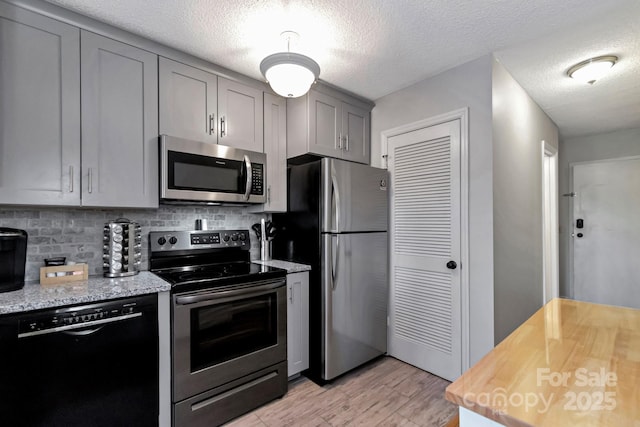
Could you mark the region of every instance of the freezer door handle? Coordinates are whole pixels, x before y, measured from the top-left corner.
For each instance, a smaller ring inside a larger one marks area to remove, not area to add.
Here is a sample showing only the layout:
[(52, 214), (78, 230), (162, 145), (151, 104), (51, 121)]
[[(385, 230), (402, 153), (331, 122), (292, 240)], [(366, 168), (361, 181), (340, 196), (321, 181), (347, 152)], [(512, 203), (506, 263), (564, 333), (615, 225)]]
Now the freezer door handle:
[(331, 169), (331, 181), (332, 189), (331, 187), (332, 197), (332, 203), (335, 215), (335, 226), (334, 230), (338, 232), (340, 231), (340, 199), (339, 188), (337, 184), (336, 172), (333, 163)]

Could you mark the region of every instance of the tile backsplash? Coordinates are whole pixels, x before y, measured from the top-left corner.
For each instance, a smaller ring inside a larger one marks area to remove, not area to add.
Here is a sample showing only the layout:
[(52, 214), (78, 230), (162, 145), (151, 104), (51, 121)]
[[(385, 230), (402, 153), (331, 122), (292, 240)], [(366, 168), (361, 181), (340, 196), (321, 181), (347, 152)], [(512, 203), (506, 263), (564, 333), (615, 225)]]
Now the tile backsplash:
[[(32, 208), (0, 208), (0, 226), (22, 229), (28, 232), (27, 256), (25, 281), (39, 281), (39, 268), (44, 265), (44, 258), (64, 256), (70, 261), (89, 263), (89, 275), (102, 275), (103, 226), (107, 222), (123, 216), (142, 225), (142, 270), (148, 270), (148, 231), (191, 230), (195, 228), (195, 219), (200, 218), (207, 219), (208, 229), (251, 229), (251, 225), (268, 215), (251, 213), (242, 207), (161, 206), (158, 210), (126, 209)], [(255, 235), (251, 231), (251, 259), (259, 258), (259, 245)]]

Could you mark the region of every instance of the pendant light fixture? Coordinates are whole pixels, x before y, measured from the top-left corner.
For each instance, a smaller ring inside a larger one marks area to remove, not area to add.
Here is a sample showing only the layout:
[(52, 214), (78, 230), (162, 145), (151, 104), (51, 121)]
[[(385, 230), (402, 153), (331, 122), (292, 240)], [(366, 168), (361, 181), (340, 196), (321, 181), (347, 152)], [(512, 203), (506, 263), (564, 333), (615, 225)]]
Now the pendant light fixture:
[(319, 76), (320, 72), (320, 67), (313, 59), (301, 54), (290, 52), (290, 47), (292, 39), (298, 38), (298, 34), (292, 31), (286, 31), (280, 35), (287, 40), (287, 52), (276, 53), (268, 56), (261, 61), (260, 66), (260, 71), (275, 92), (283, 97), (294, 98), (299, 97), (307, 93), (311, 86)]
[(585, 83), (592, 84), (604, 75), (615, 65), (618, 60), (616, 56), (609, 55), (607, 56), (602, 56), (588, 59), (573, 66), (566, 73), (572, 78)]

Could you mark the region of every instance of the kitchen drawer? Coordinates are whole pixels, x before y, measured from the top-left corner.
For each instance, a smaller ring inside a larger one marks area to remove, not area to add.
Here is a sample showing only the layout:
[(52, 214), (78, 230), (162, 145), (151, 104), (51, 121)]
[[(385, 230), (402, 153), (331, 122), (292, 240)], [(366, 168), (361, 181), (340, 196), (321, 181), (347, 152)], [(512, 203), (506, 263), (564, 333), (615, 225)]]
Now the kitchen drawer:
[(249, 401), (258, 406), (284, 395), (287, 391), (287, 361), (277, 364), (254, 373), (183, 401), (175, 405), (173, 417), (175, 427), (187, 426), (192, 427), (211, 427), (220, 425), (243, 414), (246, 409), (246, 402)]

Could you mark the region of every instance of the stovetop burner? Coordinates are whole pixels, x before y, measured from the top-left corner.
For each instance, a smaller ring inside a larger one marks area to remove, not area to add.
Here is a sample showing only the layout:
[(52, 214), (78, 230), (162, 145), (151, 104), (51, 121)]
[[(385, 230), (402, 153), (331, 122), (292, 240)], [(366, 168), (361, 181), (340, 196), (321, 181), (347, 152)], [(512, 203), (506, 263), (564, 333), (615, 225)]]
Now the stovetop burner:
[(250, 263), (250, 240), (248, 230), (222, 230), (220, 231), (193, 231), (153, 232), (149, 233), (151, 271), (172, 284), (172, 292), (184, 292), (201, 289), (223, 287), (286, 277), (286, 270)]

